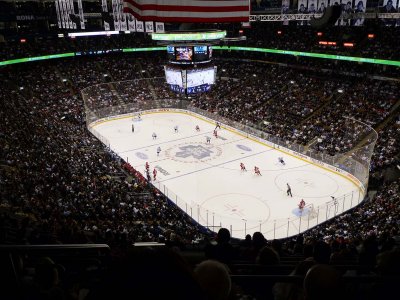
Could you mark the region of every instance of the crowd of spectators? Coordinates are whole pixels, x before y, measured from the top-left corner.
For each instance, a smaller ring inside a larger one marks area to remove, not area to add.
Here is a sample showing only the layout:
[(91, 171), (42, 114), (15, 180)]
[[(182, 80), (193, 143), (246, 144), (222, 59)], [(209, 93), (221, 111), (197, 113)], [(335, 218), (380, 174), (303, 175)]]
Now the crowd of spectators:
[[(307, 269), (317, 263), (339, 263), (344, 261), (372, 266), (376, 263), (380, 252), (392, 251), (399, 242), (400, 182), (384, 183), (375, 196), (354, 209), (291, 239), (280, 241), (267, 241), (259, 231), (236, 245), (230, 245), (229, 231), (225, 228), (217, 237), (217, 243), (209, 242), (210, 232), (197, 224), (157, 190), (150, 186), (140, 173), (112, 152), (88, 132), (85, 123), (85, 111), (79, 90), (95, 84), (102, 84), (88, 90), (86, 102), (89, 107), (104, 108), (128, 105), (139, 108), (150, 100), (163, 102), (166, 98), (172, 105), (178, 97), (170, 91), (164, 81), (160, 56), (148, 57), (138, 54), (128, 58), (117, 56), (88, 57), (38, 63), (4, 68), (0, 74), (0, 96), (4, 101), (0, 112), (1, 180), (0, 184), (1, 244), (107, 243), (114, 249), (120, 249), (138, 241), (158, 241), (182, 250), (194, 243), (200, 243), (206, 258), (231, 264), (236, 260), (269, 265), (279, 265), (285, 257), (297, 255), (300, 261), (308, 258)], [(377, 128), (380, 134), (371, 167), (378, 170), (397, 162), (399, 149), (399, 118), (394, 118), (385, 125), (385, 119), (395, 113), (393, 109), (398, 101), (398, 82), (361, 77), (335, 76), (269, 63), (243, 61), (217, 60), (219, 79), (211, 92), (191, 97), (192, 105), (247, 124), (253, 124), (275, 136), (305, 145), (320, 137), (324, 142), (312, 144), (316, 149), (337, 152), (346, 151), (362, 137), (353, 136), (349, 145), (343, 126), (344, 117), (355, 118)], [(107, 289), (133, 292), (123, 281), (132, 275), (136, 282), (145, 282), (149, 277), (139, 278), (149, 266), (144, 264), (134, 276), (130, 273), (142, 256), (136, 255), (117, 268), (102, 283)], [(216, 272), (228, 273), (223, 265), (207, 262), (195, 268), (194, 277), (183, 277), (189, 283), (182, 292), (183, 298), (200, 287), (207, 293), (217, 290), (209, 288), (207, 278)], [(177, 281), (169, 280), (157, 292), (174, 293)], [(160, 271), (160, 281), (168, 276), (171, 265), (156, 265), (153, 270)], [(230, 283), (225, 283), (220, 299), (237, 292)], [(271, 290), (277, 299), (286, 292), (287, 286), (277, 285)], [(172, 257), (176, 254), (161, 253), (159, 258)], [(182, 279), (181, 268), (173, 279)], [(92, 292), (98, 296), (103, 293), (101, 288)], [(148, 292), (149, 285), (143, 285), (141, 291)], [(296, 269), (296, 275), (307, 273)], [(300, 284), (298, 292), (304, 293)]]
[[(283, 26), (277, 22), (260, 22), (254, 23), (250, 29), (243, 29), (246, 40), (239, 42), (228, 44), (234, 46), (262, 47), (275, 49), (301, 51), (353, 56), (396, 60), (400, 59), (400, 50), (398, 44), (392, 42), (394, 36), (399, 36), (400, 27), (381, 27), (377, 26), (365, 27), (344, 27), (336, 26), (320, 30), (307, 26)], [(60, 53), (97, 51), (150, 46), (156, 46), (156, 42), (151, 40), (151, 36), (143, 33), (136, 33), (94, 37), (79, 37), (72, 39), (68, 37), (59, 38), (52, 36), (21, 37), (7, 38), (0, 46), (0, 60)], [(353, 47), (345, 47), (344, 43), (351, 43)], [(335, 42), (335, 45), (322, 43), (319, 42)], [(21, 38), (27, 40), (21, 44)]]

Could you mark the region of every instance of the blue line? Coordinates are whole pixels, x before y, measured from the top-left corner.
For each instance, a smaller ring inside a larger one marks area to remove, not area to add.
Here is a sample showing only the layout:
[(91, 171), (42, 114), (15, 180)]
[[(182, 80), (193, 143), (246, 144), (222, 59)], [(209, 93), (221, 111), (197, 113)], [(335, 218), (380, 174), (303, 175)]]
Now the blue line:
[(236, 161), (253, 156), (254, 156), (270, 151), (274, 150), (273, 148), (267, 150), (252, 154), (228, 161), (216, 165), (212, 165), (203, 169), (197, 170), (184, 174), (174, 177), (166, 179), (159, 182), (164, 182), (181, 177), (188, 175), (206, 170), (212, 168), (216, 167), (232, 162)]

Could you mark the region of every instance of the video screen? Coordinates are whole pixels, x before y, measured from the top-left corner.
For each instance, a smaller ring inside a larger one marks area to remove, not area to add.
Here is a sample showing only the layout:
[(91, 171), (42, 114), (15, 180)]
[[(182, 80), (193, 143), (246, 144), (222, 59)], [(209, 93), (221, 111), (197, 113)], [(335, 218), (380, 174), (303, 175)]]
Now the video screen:
[(181, 47), (177, 47), (175, 48), (176, 52), (176, 60), (179, 61), (192, 61), (193, 57), (193, 52), (192, 47), (189, 47), (183, 46)]
[(169, 84), (178, 86), (182, 88), (183, 86), (182, 75), (180, 70), (173, 69), (171, 68), (165, 67), (165, 72), (166, 82)]
[(209, 59), (208, 52), (208, 47), (205, 45), (197, 45), (195, 46), (194, 47), (194, 53), (195, 61), (204, 61)]
[(175, 47), (173, 46), (167, 46), (167, 55), (168, 59), (174, 59), (175, 57)]
[(206, 84), (210, 85), (215, 83), (215, 71), (214, 67), (210, 67), (212, 68), (201, 69), (189, 70), (187, 72), (187, 88), (189, 88), (199, 86)]

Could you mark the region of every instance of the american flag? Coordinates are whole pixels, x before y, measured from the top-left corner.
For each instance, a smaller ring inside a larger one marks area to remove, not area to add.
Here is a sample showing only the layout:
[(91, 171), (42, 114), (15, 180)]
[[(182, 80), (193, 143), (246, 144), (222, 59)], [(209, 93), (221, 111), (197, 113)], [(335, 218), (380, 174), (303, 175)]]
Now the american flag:
[(213, 23), (236, 22), (249, 22), (249, 0), (216, 0), (212, 1), (202, 0), (124, 0), (124, 6), (123, 12), (132, 14), (136, 18), (142, 21), (172, 22), (187, 23)]

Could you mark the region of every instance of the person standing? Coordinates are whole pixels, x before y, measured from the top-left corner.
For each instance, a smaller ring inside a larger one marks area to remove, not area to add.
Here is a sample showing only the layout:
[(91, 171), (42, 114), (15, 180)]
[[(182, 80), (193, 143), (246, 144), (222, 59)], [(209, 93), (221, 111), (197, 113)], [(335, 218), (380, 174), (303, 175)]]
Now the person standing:
[(287, 183), (287, 194), (289, 197), (289, 194), (292, 198), (293, 197), (292, 194), (290, 185)]
[(153, 181), (156, 181), (157, 171), (154, 167), (153, 172)]
[(159, 146), (158, 145), (157, 151), (157, 155), (158, 157), (161, 151), (161, 147)]
[(132, 133), (135, 131), (134, 124), (132, 124)]

